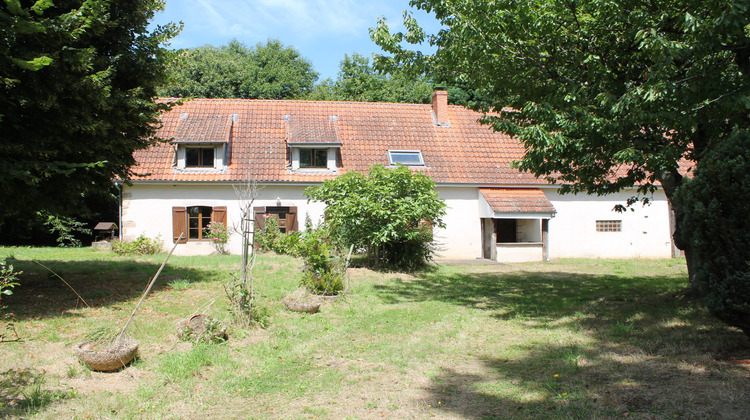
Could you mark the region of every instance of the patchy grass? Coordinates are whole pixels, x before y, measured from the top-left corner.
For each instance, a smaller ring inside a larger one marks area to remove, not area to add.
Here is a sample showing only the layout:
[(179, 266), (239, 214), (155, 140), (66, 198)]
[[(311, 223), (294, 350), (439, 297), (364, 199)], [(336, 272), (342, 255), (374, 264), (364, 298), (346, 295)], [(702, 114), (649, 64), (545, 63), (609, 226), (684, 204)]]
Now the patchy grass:
[[(743, 334), (714, 320), (701, 306), (681, 294), (687, 278), (683, 260), (567, 260), (535, 264), (442, 266), (414, 275), (350, 269), (348, 294), (325, 302), (319, 314), (309, 315), (285, 311), (280, 300), (297, 288), (301, 265), (297, 259), (263, 254), (255, 271), (261, 298), (270, 311), (268, 329), (229, 330), (229, 341), (219, 345), (181, 343), (176, 337), (176, 322), (198, 311), (229, 322), (223, 284), (240, 263), (234, 256), (173, 257), (137, 316), (132, 334), (140, 343), (140, 357), (126, 369), (113, 373), (92, 372), (76, 361), (71, 347), (100, 325), (121, 327), (164, 256), (122, 257), (89, 249), (0, 248), (0, 258), (13, 257), (14, 268), (23, 270), (19, 287), (2, 301), (17, 318), (16, 328), (24, 341), (0, 344), (0, 417), (51, 418), (418, 418), (431, 417), (466, 419), (493, 418), (746, 418), (748, 413), (750, 344)], [(88, 308), (58, 279), (30, 260), (42, 262), (66, 279), (89, 304)]]

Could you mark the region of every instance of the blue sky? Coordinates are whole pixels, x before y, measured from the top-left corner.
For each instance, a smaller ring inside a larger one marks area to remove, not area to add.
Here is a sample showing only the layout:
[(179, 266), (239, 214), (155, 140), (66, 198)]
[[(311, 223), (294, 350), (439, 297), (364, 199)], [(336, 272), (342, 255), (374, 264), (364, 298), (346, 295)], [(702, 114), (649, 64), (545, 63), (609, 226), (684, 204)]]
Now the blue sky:
[(167, 0), (165, 10), (156, 15), (152, 24), (183, 21), (185, 29), (170, 43), (170, 48), (191, 48), (210, 44), (216, 46), (226, 45), (232, 38), (251, 46), (265, 42), (270, 39), (279, 39), (284, 45), (296, 48), (303, 57), (311, 61), (321, 80), (329, 77), (335, 80), (339, 65), (345, 54), (358, 53), (369, 57), (380, 49), (369, 39), (368, 29), (375, 26), (378, 18), (383, 16), (387, 19), (392, 31), (402, 29), (402, 12), (409, 9), (428, 32), (434, 32), (438, 26), (434, 19), (423, 12), (410, 8), (408, 0), (373, 0), (369, 1), (353, 0)]

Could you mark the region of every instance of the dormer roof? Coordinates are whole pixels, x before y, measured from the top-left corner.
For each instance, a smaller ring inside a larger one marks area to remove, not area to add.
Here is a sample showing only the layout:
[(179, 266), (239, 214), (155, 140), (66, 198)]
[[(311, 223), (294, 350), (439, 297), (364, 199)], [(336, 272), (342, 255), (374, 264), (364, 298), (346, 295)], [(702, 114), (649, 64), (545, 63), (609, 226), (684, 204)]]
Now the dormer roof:
[(341, 146), (336, 131), (337, 116), (300, 114), (296, 115), (285, 115), (284, 118), (287, 128), (287, 141), (288, 145), (305, 146)]
[(174, 137), (173, 143), (228, 143), (230, 140), (233, 123), (237, 115), (190, 112), (181, 112), (173, 135)]

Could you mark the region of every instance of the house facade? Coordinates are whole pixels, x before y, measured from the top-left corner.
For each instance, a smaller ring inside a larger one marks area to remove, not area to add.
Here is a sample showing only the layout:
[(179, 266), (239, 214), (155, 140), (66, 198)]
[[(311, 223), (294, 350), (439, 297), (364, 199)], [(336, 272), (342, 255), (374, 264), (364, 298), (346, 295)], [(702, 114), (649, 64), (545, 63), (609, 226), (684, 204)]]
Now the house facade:
[[(304, 189), (350, 171), (366, 172), (374, 163), (385, 166), (406, 165), (435, 179), (439, 195), (447, 203), (446, 228), (435, 230), (439, 258), (454, 259), (486, 258), (504, 262), (530, 261), (574, 257), (628, 258), (633, 257), (663, 258), (672, 256), (670, 209), (664, 193), (656, 190), (649, 206), (637, 206), (635, 210), (617, 214), (613, 209), (633, 194), (627, 191), (606, 197), (558, 194), (558, 187), (511, 167), (511, 163), (523, 156), (523, 146), (515, 139), (478, 123), (479, 114), (461, 107), (447, 105), (447, 91), (436, 91), (431, 105), (413, 104), (221, 99), (191, 99), (163, 114), (158, 137), (172, 140), (135, 153), (137, 178), (121, 186), (121, 237), (127, 241), (142, 235), (161, 238), (167, 247), (183, 234), (184, 245), (176, 248), (178, 254), (210, 254), (215, 250), (202, 231), (211, 221), (221, 221), (231, 228), (240, 226), (242, 189), (255, 188), (254, 214), (277, 219), (282, 230), (293, 231), (302, 227), (307, 217), (317, 223), (325, 213), (323, 203), (309, 202), (303, 195)], [(226, 248), (231, 252), (240, 253), (241, 237), (233, 233)]]

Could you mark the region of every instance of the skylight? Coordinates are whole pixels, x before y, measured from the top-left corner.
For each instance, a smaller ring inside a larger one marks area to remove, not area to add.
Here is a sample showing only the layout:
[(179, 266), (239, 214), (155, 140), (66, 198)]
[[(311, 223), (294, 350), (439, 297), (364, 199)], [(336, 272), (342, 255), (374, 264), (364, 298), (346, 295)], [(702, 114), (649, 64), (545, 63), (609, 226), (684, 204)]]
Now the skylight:
[(423, 166), (425, 165), (423, 157), (421, 151), (417, 150), (389, 150), (388, 153), (389, 165), (395, 165), (399, 164), (409, 166)]

